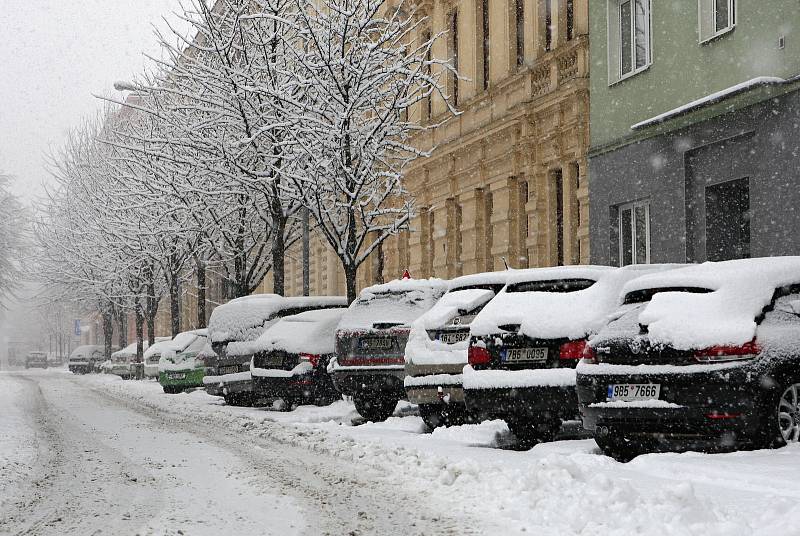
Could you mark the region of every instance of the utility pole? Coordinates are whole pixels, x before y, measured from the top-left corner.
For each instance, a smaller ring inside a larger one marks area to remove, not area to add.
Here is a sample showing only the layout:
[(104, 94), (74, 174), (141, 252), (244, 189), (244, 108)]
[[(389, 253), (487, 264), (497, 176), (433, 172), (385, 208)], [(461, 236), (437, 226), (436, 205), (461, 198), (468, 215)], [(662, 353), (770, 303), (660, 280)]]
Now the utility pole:
[(309, 241), (310, 237), (309, 224), (309, 212), (307, 207), (302, 207), (302, 276), (303, 296), (309, 296), (310, 292), (310, 274)]

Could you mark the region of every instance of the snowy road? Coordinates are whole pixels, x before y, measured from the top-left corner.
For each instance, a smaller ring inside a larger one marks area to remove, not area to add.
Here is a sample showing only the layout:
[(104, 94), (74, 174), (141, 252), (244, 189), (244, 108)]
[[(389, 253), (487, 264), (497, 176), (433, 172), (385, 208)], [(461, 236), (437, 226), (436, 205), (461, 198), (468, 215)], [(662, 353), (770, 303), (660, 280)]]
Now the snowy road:
[(239, 534), (289, 535), (294, 534), (470, 534), (468, 519), (458, 521), (434, 513), (406, 497), (403, 491), (367, 468), (261, 437), (257, 439), (219, 431), (214, 423), (171, 412), (164, 412), (133, 400), (112, 396), (85, 379), (56, 370), (0, 374), (0, 402), (5, 409), (0, 425), (5, 437), (0, 465), (4, 486), (0, 487), (0, 534)]

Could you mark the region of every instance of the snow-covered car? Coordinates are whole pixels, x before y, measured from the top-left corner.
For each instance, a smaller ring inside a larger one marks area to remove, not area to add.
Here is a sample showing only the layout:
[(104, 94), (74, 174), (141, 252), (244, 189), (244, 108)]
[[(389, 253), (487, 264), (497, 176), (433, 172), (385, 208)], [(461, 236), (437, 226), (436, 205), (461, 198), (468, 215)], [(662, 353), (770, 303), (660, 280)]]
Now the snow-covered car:
[(97, 371), (104, 360), (104, 347), (99, 345), (83, 345), (74, 349), (70, 355), (68, 362), (68, 369), (75, 374), (84, 374)]
[(463, 378), (465, 402), (471, 412), (505, 420), (521, 445), (552, 440), (565, 420), (577, 420), (579, 415), (575, 386), (576, 376), (575, 369), (585, 350), (588, 338), (601, 328), (607, 315), (616, 308), (620, 291), (626, 282), (652, 271), (673, 269), (681, 265), (634, 265), (621, 268), (601, 266), (568, 266), (523, 270), (509, 276), (507, 285), (475, 318), (470, 327), (469, 365), (464, 367)]
[[(207, 345), (207, 329), (200, 329), (178, 334), (169, 346), (162, 350), (158, 365), (159, 375), (159, 381), (165, 393), (177, 393), (189, 388), (203, 386), (203, 379), (206, 373), (206, 363), (204, 358), (198, 359), (198, 357)], [(192, 340), (186, 343), (191, 335)]]
[(602, 451), (617, 458), (629, 458), (644, 452), (660, 450), (712, 449), (745, 446), (760, 448), (781, 445), (800, 440), (800, 257), (772, 257), (709, 263), (643, 277), (629, 283), (623, 290), (623, 304), (604, 328), (590, 341), (594, 352), (578, 366), (577, 386), (584, 427), (593, 432)]
[(156, 338), (153, 345), (149, 346), (143, 355), (144, 367), (144, 374), (145, 378), (158, 378), (159, 374), (158, 366), (161, 354), (164, 350), (169, 348), (172, 337), (165, 337), (163, 338)]
[[(117, 375), (124, 379), (129, 379), (134, 375), (134, 371), (132, 365), (135, 362), (137, 353), (137, 343), (135, 342), (113, 353), (110, 360), (104, 363), (103, 372), (110, 374)], [(148, 341), (143, 341), (143, 348), (145, 352), (148, 348)]]
[(208, 327), (211, 344), (216, 356), (209, 364), (209, 370), (203, 382), (207, 392), (212, 395), (223, 396), (229, 405), (251, 405), (255, 403), (250, 365), (255, 349), (252, 345), (265, 331), (281, 318), (314, 309), (343, 307), (347, 304), (345, 297), (284, 297), (273, 294), (263, 294), (238, 298), (216, 308), (210, 317)]
[(483, 308), (504, 286), (511, 270), (462, 276), (450, 281), (447, 293), (428, 311), (413, 322), (405, 350), (405, 374), (404, 385), (409, 401), (419, 406), (420, 415), (429, 427), (458, 424), (471, 420), (466, 412), (462, 384), (462, 371), (467, 362), (470, 323)]
[(48, 368), (47, 352), (33, 351), (27, 354), (25, 360), (25, 369), (34, 368)]
[(331, 360), (328, 369), (339, 392), (353, 397), (357, 412), (369, 421), (383, 421), (393, 413), (399, 401), (406, 398), (404, 383), (405, 349), (409, 334), (411, 323), (433, 307), (447, 290), (447, 282), (439, 279), (404, 279), (365, 288), (350, 306), (339, 325), (336, 337), (336, 357)]
[(335, 354), (335, 337), (338, 324), (347, 309), (343, 305), (341, 308), (313, 310), (282, 318), (253, 343), (255, 352), (252, 359), (251, 371), (254, 391), (257, 398), (269, 400), (283, 399), (285, 409), (291, 409), (294, 405), (311, 404), (320, 406), (327, 405), (341, 398), (327, 371), (328, 362)]

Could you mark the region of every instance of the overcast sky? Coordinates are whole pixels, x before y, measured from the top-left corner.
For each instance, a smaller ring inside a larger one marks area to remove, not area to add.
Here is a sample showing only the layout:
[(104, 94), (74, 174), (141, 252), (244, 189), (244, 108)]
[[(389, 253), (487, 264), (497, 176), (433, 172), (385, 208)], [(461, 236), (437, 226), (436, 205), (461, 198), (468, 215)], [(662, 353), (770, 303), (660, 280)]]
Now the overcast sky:
[(2, 0), (0, 8), (0, 30), (4, 39), (0, 51), (0, 171), (16, 176), (15, 190), (28, 198), (42, 192), (40, 184), (48, 177), (43, 167), (44, 157), (51, 147), (61, 147), (69, 130), (100, 107), (102, 103), (91, 94), (113, 95), (113, 81), (127, 80), (143, 70), (145, 63), (142, 52), (157, 54), (159, 49), (153, 34), (153, 23), (163, 28), (162, 15), (174, 20), (172, 14), (179, 6), (179, 0)]

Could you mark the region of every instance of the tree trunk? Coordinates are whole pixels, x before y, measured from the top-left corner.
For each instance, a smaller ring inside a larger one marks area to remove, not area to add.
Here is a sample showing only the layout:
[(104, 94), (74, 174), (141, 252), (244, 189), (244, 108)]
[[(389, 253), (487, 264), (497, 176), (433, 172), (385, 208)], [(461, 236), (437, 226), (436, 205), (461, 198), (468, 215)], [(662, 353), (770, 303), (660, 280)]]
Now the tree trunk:
[(168, 276), (168, 280), (170, 299), (171, 332), (173, 338), (179, 334), (181, 329), (180, 314), (180, 291), (179, 287), (178, 274), (174, 273)]
[(158, 301), (155, 296), (155, 285), (153, 281), (148, 284), (148, 293), (146, 311), (146, 319), (148, 335), (148, 344), (152, 346), (155, 342), (155, 319), (158, 309)]
[(135, 300), (135, 318), (136, 340), (137, 345), (136, 352), (136, 362), (139, 363), (143, 362), (144, 344), (144, 315), (140, 298), (137, 296)]
[(207, 311), (206, 304), (206, 266), (205, 261), (196, 256), (197, 293), (197, 324), (198, 328), (205, 328), (206, 326)]
[(346, 265), (343, 263), (346, 281), (347, 295), (347, 299), (348, 303), (352, 303), (356, 299), (357, 295), (356, 278), (357, 280), (357, 271), (358, 267), (351, 265)]
[(104, 355), (106, 360), (111, 358), (113, 338), (113, 315), (107, 307), (102, 313), (104, 341)]
[[(273, 289), (273, 293), (283, 296), (285, 293), (285, 271), (284, 267), (285, 259), (285, 239), (284, 235), (286, 224), (285, 218), (283, 217), (281, 208), (280, 217), (273, 220), (274, 229), (273, 233), (272, 250)], [(279, 207), (280, 205), (280, 200), (276, 200)]]
[(117, 321), (119, 333), (119, 343), (120, 349), (124, 348), (128, 346), (127, 335), (127, 313), (123, 310), (121, 308), (117, 316)]

